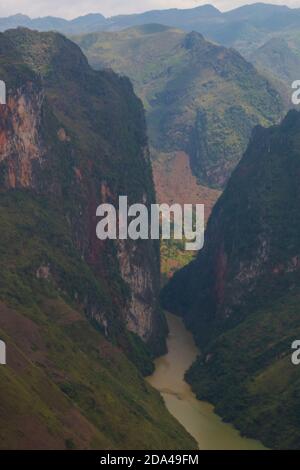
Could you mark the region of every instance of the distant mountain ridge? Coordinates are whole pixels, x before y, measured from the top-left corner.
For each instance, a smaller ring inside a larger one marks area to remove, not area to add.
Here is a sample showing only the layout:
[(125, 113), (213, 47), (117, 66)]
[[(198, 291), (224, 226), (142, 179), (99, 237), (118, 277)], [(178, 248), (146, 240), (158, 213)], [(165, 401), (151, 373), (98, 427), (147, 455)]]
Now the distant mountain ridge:
[(173, 26), (177, 23), (181, 24), (183, 20), (189, 23), (194, 21), (196, 15), (200, 15), (204, 19), (219, 17), (222, 13), (211, 5), (205, 5), (196, 8), (183, 10), (178, 9), (158, 10), (149, 11), (140, 14), (124, 15), (119, 15), (108, 18), (104, 17), (101, 13), (92, 13), (69, 20), (63, 18), (50, 16), (33, 18), (23, 14), (18, 14), (7, 17), (0, 18), (0, 32), (9, 28), (26, 27), (43, 31), (53, 29), (66, 34), (79, 34), (87, 32), (93, 32), (105, 30), (118, 30), (147, 23), (160, 23)]
[(33, 18), (33, 19), (26, 15), (19, 14), (18, 14), (4, 18), (0, 18), (0, 31), (4, 31), (8, 29), (19, 27), (25, 27), (42, 31), (54, 30), (66, 34), (74, 34), (80, 31), (81, 33), (90, 31), (91, 30), (97, 30), (105, 26), (107, 21), (103, 15), (99, 14), (90, 14), (70, 20), (63, 19), (63, 18), (48, 16), (47, 17)]
[(200, 32), (210, 38), (225, 44), (231, 44), (244, 32), (256, 39), (257, 32), (267, 32), (276, 29), (281, 29), (298, 26), (300, 18), (300, 8), (292, 9), (288, 7), (262, 3), (250, 4), (225, 12), (220, 11), (212, 5), (204, 5), (189, 9), (179, 9), (153, 10), (138, 14), (119, 15), (108, 18), (99, 13), (89, 14), (70, 20), (50, 16), (32, 19), (25, 15), (19, 14), (0, 19), (0, 31), (21, 26), (44, 31), (51, 29), (67, 34), (80, 34), (88, 32), (105, 31), (115, 31), (147, 23), (159, 23), (189, 31), (194, 30)]

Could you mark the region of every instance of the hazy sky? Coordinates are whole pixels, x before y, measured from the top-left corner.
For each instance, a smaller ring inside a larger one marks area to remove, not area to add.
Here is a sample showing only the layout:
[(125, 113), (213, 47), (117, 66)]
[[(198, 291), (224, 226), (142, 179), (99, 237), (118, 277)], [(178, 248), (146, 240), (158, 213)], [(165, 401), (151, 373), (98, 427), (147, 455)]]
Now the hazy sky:
[[(23, 13), (33, 17), (50, 15), (71, 18), (93, 12), (99, 12), (107, 16), (146, 11), (152, 9), (160, 9), (176, 7), (179, 8), (188, 8), (197, 6), (203, 4), (210, 3), (209, 1), (193, 0), (0, 0), (0, 16), (2, 17), (17, 13)], [(258, 0), (213, 0), (211, 3), (221, 10), (228, 10), (247, 3), (254, 3)], [(270, 1), (266, 0), (265, 3), (281, 4), (285, 4), (292, 7), (300, 7), (300, 0), (276, 0)]]

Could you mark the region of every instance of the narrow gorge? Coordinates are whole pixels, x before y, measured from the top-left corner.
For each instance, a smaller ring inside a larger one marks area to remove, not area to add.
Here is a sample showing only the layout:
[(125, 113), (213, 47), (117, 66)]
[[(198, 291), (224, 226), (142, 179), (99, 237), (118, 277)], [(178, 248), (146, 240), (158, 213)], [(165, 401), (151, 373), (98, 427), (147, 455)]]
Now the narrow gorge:
[[(148, 454), (171, 451), (173, 455), (195, 456), (200, 464), (220, 453), (206, 453), (202, 450), (260, 450), (259, 460), (268, 459), (272, 449), (300, 449), (300, 183), (300, 98), (299, 66), (300, 62), (299, 8), (258, 3), (222, 12), (210, 4), (193, 8), (159, 10), (107, 17), (88, 12), (82, 3), (83, 15), (75, 18), (76, 2), (66, 8), (63, 0), (56, 12), (66, 11), (71, 19), (44, 16), (45, 0), (36, 19), (20, 13), (0, 20), (0, 110), (0, 450), (96, 450), (95, 458), (132, 466), (136, 458), (119, 457), (139, 449)], [(205, 227), (204, 248), (191, 252), (191, 230), (201, 246)], [(101, 238), (97, 229), (107, 221), (106, 231)], [(245, 453), (235, 453), (246, 464)], [(123, 4), (126, 13), (133, 6)], [(126, 200), (124, 212), (119, 203)]]

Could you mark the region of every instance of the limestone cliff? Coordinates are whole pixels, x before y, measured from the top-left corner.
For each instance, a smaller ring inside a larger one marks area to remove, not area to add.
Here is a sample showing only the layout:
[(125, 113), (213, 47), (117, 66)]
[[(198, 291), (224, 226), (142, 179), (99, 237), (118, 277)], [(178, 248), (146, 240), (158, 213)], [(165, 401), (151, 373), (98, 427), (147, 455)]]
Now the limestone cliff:
[[(33, 168), (35, 164), (41, 165), (45, 155), (45, 150), (42, 143), (40, 134), (41, 112), (44, 96), (43, 92), (40, 86), (32, 82), (28, 82), (8, 96), (7, 105), (1, 107), (0, 119), (1, 119), (0, 127), (1, 131), (0, 138), (0, 161), (2, 165), (2, 176), (4, 179), (3, 183), (6, 188), (36, 187), (36, 181), (34, 181)], [(5, 165), (6, 171), (3, 170)]]
[[(31, 33), (28, 29), (7, 32), (5, 38), (11, 42), (26, 65), (36, 74), (18, 88), (11, 87), (9, 81), (7, 105), (1, 109), (1, 133), (0, 144), (3, 187), (34, 189), (39, 194), (51, 194), (61, 200), (56, 203), (66, 207), (65, 211), (73, 230), (74, 242), (83, 257), (107, 286), (108, 291), (115, 284), (114, 273), (108, 273), (113, 263), (125, 291), (129, 287), (127, 295), (110, 291), (113, 309), (118, 310), (122, 321), (157, 353), (164, 349), (165, 323), (159, 311), (158, 299), (159, 285), (159, 252), (157, 242), (116, 244), (115, 249), (110, 242), (102, 242), (96, 239), (96, 208), (100, 203), (109, 201), (117, 204), (119, 194), (128, 194), (132, 202), (155, 201), (142, 105), (134, 95), (129, 82), (110, 73), (93, 72), (79, 49), (61, 36), (52, 33), (46, 34)], [(114, 328), (109, 311), (92, 298), (83, 298), (87, 313), (102, 325), (109, 334)], [(108, 99), (112, 104), (109, 113), (104, 107)], [(120, 140), (115, 139), (114, 130), (120, 134)], [(119, 253), (119, 258), (113, 255), (114, 249)]]

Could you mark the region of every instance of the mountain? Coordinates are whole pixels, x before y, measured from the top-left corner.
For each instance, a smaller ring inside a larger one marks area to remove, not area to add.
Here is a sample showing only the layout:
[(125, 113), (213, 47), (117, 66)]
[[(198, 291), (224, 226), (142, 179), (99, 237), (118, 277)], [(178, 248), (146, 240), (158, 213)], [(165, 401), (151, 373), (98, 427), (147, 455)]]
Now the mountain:
[(259, 127), (255, 129), (246, 153), (231, 177), (226, 189), (213, 210), (206, 232), (206, 243), (196, 260), (174, 276), (163, 292), (163, 303), (166, 308), (183, 315), (187, 324), (195, 334), (202, 349), (202, 354), (187, 375), (198, 396), (216, 403), (216, 410), (227, 420), (232, 421), (246, 434), (261, 439), (268, 447), (285, 449), (289, 448), (296, 449), (300, 446), (299, 408), (300, 369), (291, 363), (292, 342), (300, 336), (300, 312), (299, 308), (300, 284), (300, 217), (299, 213), (300, 195), (299, 186), (300, 164), (300, 113), (292, 110), (280, 125), (265, 129)]
[(262, 45), (256, 49), (252, 50), (247, 54), (247, 58), (255, 65), (257, 69), (267, 77), (281, 93), (286, 103), (286, 108), (291, 108), (291, 97), (292, 91), (291, 84), (297, 79), (300, 66), (300, 30), (294, 30), (277, 34)]
[(172, 27), (178, 28), (187, 32), (196, 31), (201, 33), (210, 40), (215, 41), (223, 45), (234, 47), (243, 52), (248, 49), (263, 44), (266, 40), (267, 36), (282, 31), (288, 32), (291, 29), (299, 29), (300, 9), (290, 8), (284, 6), (260, 3), (247, 5), (225, 12), (221, 12), (211, 5), (207, 5), (194, 8), (181, 10), (177, 9), (154, 11), (147, 12), (137, 15), (130, 15), (111, 17), (103, 29), (116, 31), (134, 26), (152, 23), (157, 23)]
[(179, 30), (155, 24), (142, 26), (116, 33), (95, 33), (74, 38), (88, 58), (91, 65), (96, 69), (109, 68), (131, 79), (138, 95), (142, 99), (146, 109), (150, 141), (153, 150), (154, 160), (166, 162), (182, 151), (187, 156), (193, 173), (202, 185), (218, 189), (223, 188), (245, 149), (253, 127), (258, 124), (269, 125), (277, 121), (281, 114), (281, 101), (278, 94), (262, 76), (234, 50), (222, 47), (205, 40), (201, 34), (194, 32), (187, 34)]
[(212, 5), (206, 5), (188, 9), (178, 9), (176, 8), (164, 10), (154, 10), (139, 14), (127, 15), (121, 15), (112, 17), (107, 24), (106, 29), (115, 31), (129, 28), (135, 26), (140, 26), (146, 24), (156, 23), (189, 31), (195, 29), (195, 25), (199, 22), (204, 25), (218, 23), (222, 17), (222, 13)]
[(201, 23), (197, 24), (196, 30), (202, 32), (206, 37), (219, 43), (227, 46), (233, 47), (238, 50), (247, 58), (250, 51), (254, 50), (262, 45), (269, 39), (280, 32), (288, 31), (292, 28), (298, 28), (300, 13), (300, 9), (292, 9), (286, 6), (258, 3), (246, 5), (240, 7), (223, 13), (222, 20), (213, 24), (204, 25)]
[(166, 325), (158, 304), (159, 282), (159, 247), (156, 241), (127, 242), (101, 241), (96, 238), (96, 207), (103, 202), (116, 203), (119, 195), (128, 194), (130, 203), (139, 201), (149, 204), (155, 200), (143, 109), (140, 101), (134, 94), (129, 80), (116, 76), (113, 72), (94, 72), (77, 46), (58, 33), (39, 33), (20, 28), (0, 35), (0, 75), (7, 85), (7, 105), (0, 107), (0, 211), (1, 229), (0, 252), (0, 338), (7, 344), (7, 366), (1, 366), (0, 403), (0, 449), (79, 448), (116, 449), (178, 448), (187, 449), (195, 447), (195, 442), (167, 411), (159, 394), (146, 384), (142, 376), (152, 371), (152, 358), (165, 350)]
[(289, 36), (285, 35), (276, 37), (268, 41), (251, 54), (251, 60), (256, 63), (257, 66), (271, 71), (280, 79), (291, 87), (291, 84), (298, 75), (300, 63), (300, 30), (299, 33), (295, 38), (290, 34)]

